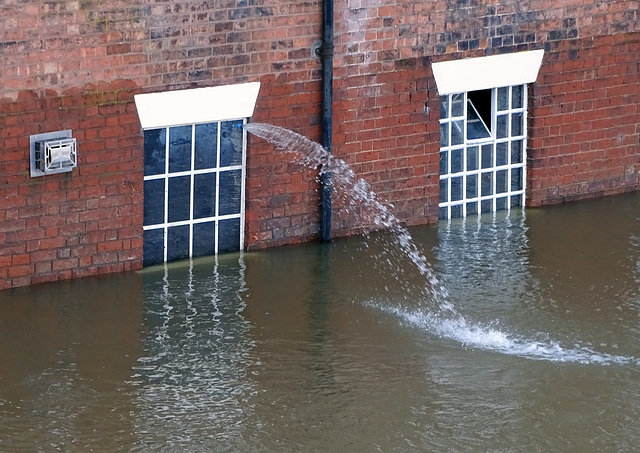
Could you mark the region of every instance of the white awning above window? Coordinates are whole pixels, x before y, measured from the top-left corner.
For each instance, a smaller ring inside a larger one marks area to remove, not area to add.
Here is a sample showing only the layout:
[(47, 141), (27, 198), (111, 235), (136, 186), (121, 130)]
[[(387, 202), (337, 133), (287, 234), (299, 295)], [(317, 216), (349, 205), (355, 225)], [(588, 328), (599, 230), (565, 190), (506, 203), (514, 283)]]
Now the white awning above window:
[(260, 86), (259, 82), (192, 89), (142, 94), (134, 96), (136, 106), (140, 120), (143, 129), (150, 129), (187, 124), (205, 123), (252, 117)]
[(544, 50), (535, 50), (508, 54), (504, 54), (434, 63), (432, 65), (433, 72), (439, 94), (442, 95), (480, 90), (485, 89), (531, 83), (536, 80), (543, 56)]

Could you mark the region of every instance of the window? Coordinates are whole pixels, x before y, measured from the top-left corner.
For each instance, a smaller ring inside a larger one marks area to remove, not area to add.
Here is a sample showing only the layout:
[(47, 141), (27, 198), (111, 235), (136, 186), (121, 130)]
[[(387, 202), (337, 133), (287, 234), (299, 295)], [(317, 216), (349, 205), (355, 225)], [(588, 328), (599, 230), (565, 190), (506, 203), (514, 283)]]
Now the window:
[(447, 219), (495, 211), (523, 205), (525, 193), (526, 153), (526, 84), (442, 95), (440, 110), (440, 184), (439, 219)]
[(244, 224), (244, 191), (246, 134), (243, 128), (245, 120), (224, 121), (144, 130), (144, 240), (143, 261), (145, 266), (192, 257), (239, 250), (243, 248)]
[(144, 177), (143, 262), (144, 266), (192, 257), (241, 250), (244, 245), (244, 210), (245, 188), (246, 136), (243, 126), (248, 118), (252, 116), (260, 86), (259, 81), (240, 84), (153, 93), (137, 94), (134, 99), (144, 134)]

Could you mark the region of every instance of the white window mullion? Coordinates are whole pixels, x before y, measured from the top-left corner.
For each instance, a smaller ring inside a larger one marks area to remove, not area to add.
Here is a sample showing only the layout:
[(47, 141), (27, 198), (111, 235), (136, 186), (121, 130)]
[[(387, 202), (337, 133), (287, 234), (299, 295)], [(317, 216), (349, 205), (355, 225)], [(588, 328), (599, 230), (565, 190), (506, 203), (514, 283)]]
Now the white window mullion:
[[(246, 164), (247, 132), (243, 127), (242, 153), (242, 157), (241, 162), (242, 162), (241, 179), (241, 192), (240, 221), (240, 239), (239, 237), (240, 250), (244, 250), (244, 237), (245, 221), (244, 223), (245, 215), (245, 192), (246, 170)], [(243, 122), (243, 125), (246, 124), (246, 118)]]
[(215, 215), (216, 219), (215, 224), (215, 254), (218, 254), (219, 250), (219, 212), (220, 190), (220, 173), (221, 151), (220, 147), (221, 143), (221, 122), (217, 122), (217, 133), (216, 135), (217, 139), (215, 151), (216, 153), (216, 180), (215, 203)]
[(192, 125), (191, 152), (191, 159), (190, 186), (190, 202), (189, 243), (189, 258), (193, 257), (193, 234), (194, 202), (194, 183), (195, 177), (194, 173), (195, 167), (195, 125)]
[(523, 183), (522, 187), (521, 204), (523, 206), (525, 205), (526, 185), (526, 167), (527, 158), (528, 124), (527, 114), (528, 110), (528, 87), (525, 83), (523, 86), (523, 94), (523, 127), (524, 137), (522, 141), (522, 179)]
[(168, 255), (168, 218), (169, 196), (168, 192), (169, 182), (169, 152), (170, 136), (169, 134), (170, 128), (166, 127), (165, 130), (166, 137), (165, 156), (165, 173), (164, 177), (165, 181), (164, 188), (164, 227), (163, 250), (164, 255), (163, 259), (166, 263)]
[(511, 184), (512, 178), (512, 171), (514, 167), (511, 161), (512, 150), (513, 140), (508, 141), (507, 151), (508, 155), (507, 156), (507, 170), (506, 179), (507, 191), (506, 189), (507, 197), (507, 209), (510, 210), (511, 206), (512, 188)]

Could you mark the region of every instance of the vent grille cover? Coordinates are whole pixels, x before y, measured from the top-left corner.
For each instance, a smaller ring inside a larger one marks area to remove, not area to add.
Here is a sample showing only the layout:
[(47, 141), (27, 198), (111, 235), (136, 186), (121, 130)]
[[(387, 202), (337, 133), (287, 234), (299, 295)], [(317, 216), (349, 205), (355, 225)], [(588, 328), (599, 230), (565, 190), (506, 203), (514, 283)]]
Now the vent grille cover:
[(77, 165), (77, 152), (76, 139), (71, 137), (71, 130), (63, 131), (34, 135), (30, 136), (31, 176), (34, 177), (72, 171)]

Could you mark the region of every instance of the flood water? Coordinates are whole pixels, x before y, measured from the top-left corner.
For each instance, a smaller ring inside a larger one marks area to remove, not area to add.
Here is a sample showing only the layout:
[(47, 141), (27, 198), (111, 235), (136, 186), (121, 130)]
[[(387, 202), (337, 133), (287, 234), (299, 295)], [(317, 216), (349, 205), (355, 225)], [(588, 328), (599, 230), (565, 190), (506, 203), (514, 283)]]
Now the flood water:
[(140, 272), (0, 292), (0, 451), (17, 452), (53, 451), (274, 452), (470, 451), (523, 452), (633, 451), (640, 445), (640, 193), (581, 203), (506, 213), (411, 229), (416, 246), (427, 258), (461, 319), (434, 319), (429, 286), (413, 262), (396, 249), (385, 233), (273, 250), (220, 256), (150, 268)]

